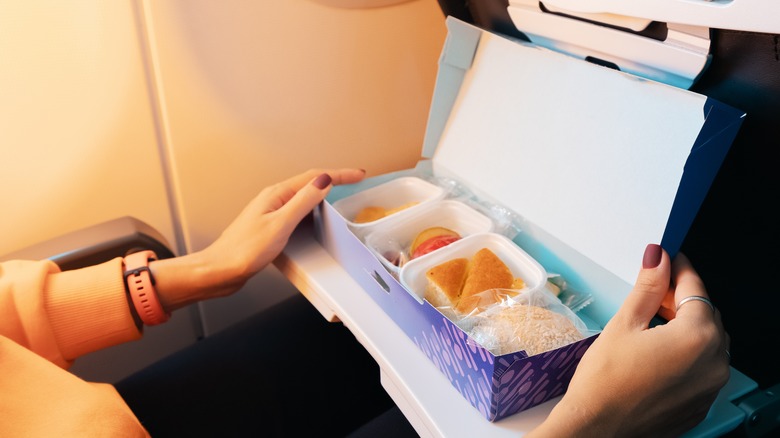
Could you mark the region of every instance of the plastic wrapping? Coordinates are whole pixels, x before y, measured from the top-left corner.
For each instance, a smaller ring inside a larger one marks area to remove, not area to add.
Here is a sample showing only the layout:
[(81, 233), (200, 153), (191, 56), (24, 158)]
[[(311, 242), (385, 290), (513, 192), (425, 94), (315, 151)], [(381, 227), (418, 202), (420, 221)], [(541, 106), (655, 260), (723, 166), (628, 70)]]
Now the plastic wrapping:
[(490, 218), (493, 223), (493, 231), (512, 239), (521, 232), (521, 228), (518, 224), (522, 222), (522, 218), (511, 210), (503, 206), (485, 201), (477, 196), (465, 186), (459, 182), (451, 178), (429, 176), (426, 180), (444, 189), (445, 195), (448, 199), (455, 199), (465, 204), (484, 215)]
[(548, 273), (548, 289), (567, 307), (573, 312), (576, 313), (580, 311), (593, 302), (593, 296), (589, 293), (576, 290), (570, 287), (569, 285), (561, 275), (557, 274)]
[[(373, 252), (379, 256), (386, 268), (392, 273), (396, 273), (409, 261), (473, 234), (492, 231), (493, 227), (492, 220), (459, 201), (451, 199), (446, 199), (421, 209), (415, 214), (401, 220), (395, 221), (377, 229), (365, 238), (365, 243)], [(416, 245), (419, 249), (418, 253), (412, 252)]]
[[(586, 325), (570, 308), (565, 305), (547, 288), (526, 291), (492, 290), (483, 292), (485, 302), (495, 302), (455, 322), (469, 335), (470, 339), (496, 355), (518, 352), (531, 356), (559, 348), (587, 337), (598, 332), (589, 329)], [(448, 309), (441, 309), (445, 312), (452, 314)]]
[[(387, 270), (397, 278), (400, 270), (407, 262), (469, 235), (484, 232), (491, 232), (505, 236), (510, 239), (514, 238), (519, 231), (516, 215), (506, 208), (481, 201), (463, 185), (453, 179), (420, 175), (416, 177), (441, 189), (442, 197), (434, 203), (418, 208), (413, 213), (374, 227), (368, 235), (363, 236), (364, 243), (376, 254)], [(413, 251), (417, 237), (427, 230), (440, 229), (440, 235), (426, 243), (424, 249), (415, 254)]]
[[(437, 264), (456, 257), (469, 257), (480, 248), (486, 246), (499, 251), (500, 259), (513, 266), (514, 275), (527, 281), (534, 277), (526, 270), (529, 256), (512, 241), (522, 230), (523, 218), (507, 208), (482, 200), (461, 183), (453, 179), (428, 175), (414, 175), (401, 186), (396, 179), (371, 189), (376, 194), (394, 193), (394, 205), (414, 196), (410, 193), (402, 197), (397, 191), (418, 188), (430, 191), (429, 200), (398, 214), (367, 224), (351, 225), (353, 230), (393, 276), (421, 298), (426, 294), (425, 272)], [(543, 267), (538, 266), (541, 277), (532, 282), (534, 287), (521, 289), (493, 289), (465, 298), (471, 302), (458, 308), (475, 309), (465, 316), (451, 307), (430, 303), (468, 334), (471, 342), (476, 342), (496, 355), (523, 351), (530, 356), (575, 342), (593, 333), (575, 313), (592, 303), (592, 295), (571, 289), (561, 275), (545, 273)], [(367, 191), (356, 194), (363, 198), (343, 200), (344, 208), (348, 205), (353, 209), (372, 203), (382, 203)], [(426, 251), (412, 251), (423, 246), (422, 241), (427, 241)]]

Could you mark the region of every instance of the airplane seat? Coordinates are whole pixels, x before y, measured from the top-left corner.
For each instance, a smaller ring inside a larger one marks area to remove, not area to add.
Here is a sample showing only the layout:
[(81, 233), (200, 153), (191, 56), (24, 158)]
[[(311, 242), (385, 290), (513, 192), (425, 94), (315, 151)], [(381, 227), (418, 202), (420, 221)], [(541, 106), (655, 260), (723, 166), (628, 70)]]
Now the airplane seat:
[(63, 271), (81, 268), (97, 264), (141, 250), (153, 250), (160, 259), (170, 258), (174, 256), (174, 252), (162, 234), (150, 225), (132, 216), (125, 216), (87, 227), (53, 238), (5, 255), (0, 256), (0, 261), (15, 259), (29, 259), (34, 260), (49, 259), (56, 263)]

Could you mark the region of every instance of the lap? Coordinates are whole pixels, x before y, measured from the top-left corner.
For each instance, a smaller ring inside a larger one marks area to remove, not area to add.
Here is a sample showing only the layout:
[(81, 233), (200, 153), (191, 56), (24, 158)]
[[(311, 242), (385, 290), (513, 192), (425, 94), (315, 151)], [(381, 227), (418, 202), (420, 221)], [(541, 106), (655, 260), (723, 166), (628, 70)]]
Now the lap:
[[(153, 437), (181, 436), (344, 436), (393, 407), (393, 402), (381, 386), (378, 365), (348, 330), (341, 323), (329, 323), (300, 294), (170, 356), (114, 385)], [(401, 416), (401, 427), (411, 428)]]

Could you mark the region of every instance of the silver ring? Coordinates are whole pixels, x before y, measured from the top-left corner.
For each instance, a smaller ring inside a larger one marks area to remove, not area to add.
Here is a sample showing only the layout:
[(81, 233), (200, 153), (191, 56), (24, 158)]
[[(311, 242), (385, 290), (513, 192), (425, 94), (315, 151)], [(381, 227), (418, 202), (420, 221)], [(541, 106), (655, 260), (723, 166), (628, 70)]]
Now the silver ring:
[(696, 300), (696, 301), (700, 301), (705, 303), (710, 307), (713, 312), (715, 312), (715, 307), (711, 301), (708, 298), (700, 296), (690, 296), (681, 300), (678, 304), (676, 308), (676, 312), (677, 310), (678, 312), (682, 305), (686, 304), (688, 302)]
[(729, 362), (731, 362), (731, 355), (729, 350), (727, 348), (725, 351), (728, 358)]

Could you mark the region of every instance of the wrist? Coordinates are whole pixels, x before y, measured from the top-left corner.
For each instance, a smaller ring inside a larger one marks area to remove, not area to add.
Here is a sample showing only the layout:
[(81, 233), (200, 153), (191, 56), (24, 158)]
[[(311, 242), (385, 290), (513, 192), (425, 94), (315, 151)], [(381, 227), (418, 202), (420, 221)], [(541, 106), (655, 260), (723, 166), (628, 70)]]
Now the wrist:
[(145, 250), (126, 255), (123, 260), (124, 270), (123, 278), (127, 292), (133, 304), (136, 315), (147, 325), (156, 325), (166, 322), (170, 317), (170, 313), (164, 309), (161, 303), (155, 286), (156, 282), (149, 265), (153, 261), (157, 259), (156, 253), (149, 250)]
[(584, 403), (570, 402), (565, 395), (563, 399), (556, 405), (545, 420), (527, 436), (532, 438), (537, 437), (575, 437), (580, 438), (614, 436), (613, 424), (610, 418), (609, 409), (601, 409), (589, 404), (587, 399)]
[(239, 289), (244, 282), (236, 280), (238, 276), (235, 269), (228, 264), (229, 260), (213, 260), (205, 250), (178, 257), (155, 261), (149, 265), (157, 281), (157, 291), (164, 309), (172, 311), (206, 299), (229, 295)]

